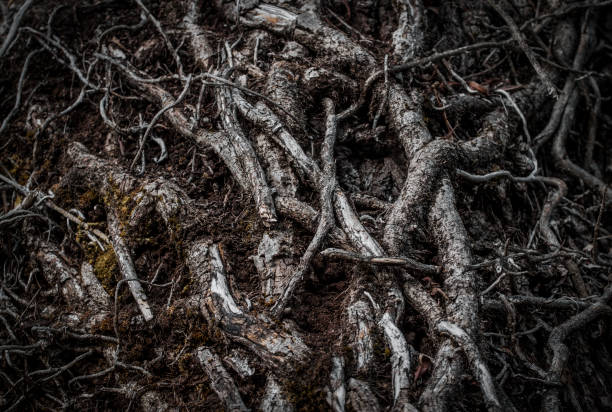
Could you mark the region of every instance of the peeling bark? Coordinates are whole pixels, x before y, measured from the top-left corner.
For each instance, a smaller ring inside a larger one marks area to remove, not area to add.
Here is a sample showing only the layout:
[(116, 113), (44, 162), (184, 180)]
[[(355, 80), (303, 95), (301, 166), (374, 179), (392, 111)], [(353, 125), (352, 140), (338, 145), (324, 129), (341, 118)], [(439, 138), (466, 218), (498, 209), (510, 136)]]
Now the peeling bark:
[(202, 347), (197, 350), (197, 356), (206, 373), (211, 381), (211, 386), (219, 398), (223, 400), (227, 411), (246, 411), (250, 410), (244, 404), (236, 386), (233, 380), (227, 371), (223, 366), (219, 358), (207, 348)]

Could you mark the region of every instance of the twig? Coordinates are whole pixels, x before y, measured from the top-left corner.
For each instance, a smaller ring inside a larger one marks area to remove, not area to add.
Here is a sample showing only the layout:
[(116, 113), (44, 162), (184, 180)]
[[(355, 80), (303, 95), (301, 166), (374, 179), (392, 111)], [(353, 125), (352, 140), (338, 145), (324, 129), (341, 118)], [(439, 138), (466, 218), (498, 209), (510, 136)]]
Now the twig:
[(145, 320), (150, 321), (154, 318), (153, 314), (148, 303), (147, 297), (137, 277), (129, 251), (123, 239), (121, 225), (116, 211), (111, 208), (107, 214), (109, 231), (112, 243), (117, 259), (120, 271), (124, 278), (128, 283), (131, 292)]
[[(179, 81), (185, 80), (185, 77), (178, 74), (171, 74), (162, 76), (155, 78), (151, 78), (145, 73), (129, 65), (129, 63), (124, 64), (123, 62), (113, 58), (103, 53), (96, 52), (92, 55), (97, 58), (111, 63), (119, 68), (134, 81), (138, 83), (152, 84), (178, 80)], [(193, 79), (201, 79), (204, 75), (193, 76)]]
[(101, 44), (102, 39), (111, 32), (119, 30), (124, 30), (133, 31), (141, 29), (145, 25), (148, 20), (146, 14), (141, 13), (141, 20), (137, 24), (133, 25), (126, 25), (122, 24), (113, 26), (107, 29), (98, 36), (97, 40), (98, 44)]
[[(553, 329), (548, 340), (548, 347), (552, 350), (553, 355), (547, 377), (547, 381), (551, 383), (559, 383), (561, 379), (561, 375), (570, 354), (570, 350), (564, 342), (569, 335), (579, 329), (602, 316), (612, 317), (612, 309), (607, 304), (612, 288), (608, 287), (601, 298), (584, 310)], [(559, 398), (559, 387), (549, 389), (545, 394), (543, 401), (543, 410), (552, 411), (560, 411)]]
[(457, 169), (457, 174), (470, 181), (477, 183), (483, 183), (501, 177), (505, 177), (517, 182), (525, 183), (532, 182), (541, 182), (550, 185), (555, 185), (558, 189), (554, 195), (549, 198), (542, 209), (541, 217), (539, 221), (540, 229), (545, 239), (549, 245), (555, 248), (559, 248), (560, 244), (558, 239), (550, 227), (550, 218), (555, 207), (567, 192), (567, 186), (563, 180), (556, 178), (540, 176), (536, 176), (537, 170), (537, 163), (533, 170), (528, 177), (517, 177), (512, 175), (509, 171), (503, 170), (489, 173), (485, 175), (474, 175), (462, 170)]
[[(585, 309), (589, 307), (590, 303), (583, 299), (566, 297), (554, 298), (548, 298), (535, 296), (517, 295), (510, 296), (506, 296), (507, 300), (514, 305), (526, 309), (545, 309), (553, 312), (564, 311), (574, 311)], [(500, 301), (491, 299), (492, 300), (485, 300), (481, 305), (484, 311), (504, 311), (507, 309)]]
[(37, 191), (32, 191), (19, 184), (15, 181), (4, 176), (5, 175), (0, 174), (0, 180), (1, 180), (18, 190), (22, 195), (27, 196), (31, 193), (35, 193), (33, 194), (48, 207), (57, 212), (74, 223), (82, 227), (87, 231), (90, 231), (108, 243), (111, 243), (106, 235), (97, 229), (91, 227), (85, 222), (76, 216), (68, 212), (64, 209), (58, 206), (52, 201), (49, 199), (50, 195), (44, 195)]
[(161, 26), (161, 24), (142, 2), (141, 0), (135, 0), (138, 5), (143, 11), (156, 28), (162, 37), (168, 49), (172, 55), (174, 59), (181, 78), (185, 77), (184, 76), (183, 67), (179, 56), (176, 50)]
[(508, 92), (502, 89), (498, 89), (494, 91), (500, 94), (508, 100), (519, 116), (521, 120), (523, 128), (524, 133), (528, 144), (531, 145), (531, 135), (528, 129), (527, 121), (524, 115), (521, 110), (512, 97)]
[(372, 43), (372, 40), (363, 35), (362, 33), (351, 26), (343, 19), (332, 10), (329, 8), (327, 8), (327, 12), (329, 13), (335, 18), (348, 30), (353, 33), (354, 33), (359, 37), (361, 41), (366, 41), (364, 42)]
[[(17, 87), (17, 91), (14, 106), (5, 118), (0, 126), (0, 135), (4, 132), (12, 118), (20, 108), (22, 97), (23, 84), (28, 70), (31, 58), (37, 54), (42, 50), (40, 49), (29, 53), (25, 60), (18, 83)], [(6, 144), (1, 147), (3, 148), (7, 145)]]
[(376, 129), (377, 124), (379, 119), (386, 104), (389, 96), (389, 88), (388, 65), (388, 55), (385, 55), (384, 64), (384, 89), (383, 98), (382, 98), (372, 124), (372, 129)]
[(601, 199), (598, 216), (594, 227), (592, 245), (592, 255), (594, 259), (597, 259), (598, 243), (599, 230), (602, 217), (606, 200), (607, 188), (601, 189)]
[(595, 2), (591, 0), (586, 1), (567, 4), (561, 9), (548, 14), (544, 14), (531, 18), (521, 25), (520, 29), (523, 30), (530, 25), (538, 21), (551, 19), (556, 17), (560, 17), (579, 9), (585, 8), (604, 7), (612, 4), (612, 0), (606, 0), (599, 2)]
[[(32, 4), (34, 0), (26, 0), (14, 16), (13, 21), (7, 34), (4, 41), (0, 47), (0, 59), (4, 57), (5, 54), (8, 50), (18, 30), (19, 25), (22, 19), (26, 12)], [(8, 18), (6, 14), (4, 18)]]
[(52, 29), (53, 21), (60, 10), (69, 6), (66, 5), (57, 5), (50, 14), (47, 20), (47, 37), (51, 37), (52, 33)]
[(527, 57), (538, 76), (546, 88), (548, 93), (556, 98), (558, 95), (557, 91), (549, 76), (540, 65), (535, 54), (528, 45), (524, 36), (517, 25), (512, 18), (496, 0), (487, 0), (487, 2), (503, 19), (509, 27), (513, 37)]
[(592, 76), (589, 80), (592, 89), (595, 94), (595, 101), (593, 107), (591, 108), (589, 116), (588, 133), (587, 141), (585, 146), (584, 163), (584, 167), (591, 170), (593, 172), (599, 177), (601, 173), (593, 161), (593, 155), (595, 144), (597, 138), (598, 122), (598, 118), (600, 113), (602, 96), (596, 80)]
[(224, 129), (229, 137), (229, 141), (236, 153), (236, 157), (232, 162), (237, 162), (242, 165), (246, 174), (253, 197), (257, 206), (258, 212), (266, 225), (269, 225), (277, 221), (277, 217), (271, 190), (268, 184), (264, 171), (251, 143), (247, 138), (237, 118), (231, 89), (224, 87), (215, 90), (217, 103), (221, 116), (221, 121)]
[[(564, 87), (551, 112), (550, 119), (545, 127), (533, 140), (534, 146), (534, 152), (537, 153), (539, 148), (550, 139), (559, 126), (567, 105), (574, 90), (575, 86), (576, 77), (575, 73), (571, 72), (566, 79)], [(595, 33), (595, 25), (592, 18), (587, 18), (584, 23), (585, 27), (582, 33), (575, 55), (572, 65), (572, 69), (577, 70), (581, 70), (590, 51)]]
[(446, 321), (440, 321), (437, 326), (438, 331), (448, 334), (463, 350), (469, 362), (475, 378), (479, 381), (485, 402), (490, 410), (501, 410), (501, 405), (497, 397), (494, 383), (488, 368), (481, 355), (477, 345), (469, 335), (463, 329), (456, 325)]
[[(480, 94), (480, 92), (476, 90), (469, 86), (467, 82), (457, 73), (454, 71), (450, 63), (445, 59), (442, 59), (443, 63), (447, 69), (456, 80), (460, 82), (460, 83), (466, 91), (470, 94)], [(447, 83), (445, 82), (448, 88), (449, 87)]]
[[(42, 125), (36, 130), (35, 143), (35, 148), (32, 150), (35, 154), (36, 150), (38, 140), (36, 138), (44, 132), (51, 122), (59, 118), (68, 114), (83, 102), (85, 95), (90, 94), (96, 90), (87, 90), (87, 84), (84, 84), (76, 100), (72, 104), (62, 111), (58, 113), (55, 113), (46, 118)], [(91, 63), (87, 72), (86, 79), (89, 79), (92, 71), (98, 60), (94, 59), (95, 60)]]
[(70, 386), (74, 383), (83, 380), (92, 379), (103, 376), (115, 370), (116, 369), (116, 365), (114, 365), (108, 368), (91, 374), (85, 375), (75, 376), (77, 377), (71, 378), (68, 382), (68, 386)]
[[(77, 58), (64, 47), (58, 40), (46, 36), (42, 33), (30, 27), (25, 27), (23, 30), (33, 33), (41, 45), (50, 52), (54, 57), (57, 60), (62, 64), (67, 66), (79, 77), (80, 81), (96, 91), (101, 90), (97, 85), (92, 84), (89, 80), (77, 66)], [(68, 60), (68, 62), (66, 62), (54, 54), (51, 45), (52, 45), (61, 51)]]
[(77, 333), (67, 330), (65, 327), (60, 329), (44, 326), (33, 326), (31, 329), (32, 332), (42, 332), (58, 334), (72, 338), (78, 340), (98, 340), (115, 344), (119, 343), (118, 339), (111, 336), (101, 335), (97, 334)]
[(140, 132), (145, 126), (138, 125), (127, 128), (123, 128), (119, 126), (114, 122), (110, 119), (107, 113), (107, 107), (109, 95), (110, 94), (106, 93), (101, 99), (99, 105), (98, 104), (100, 114), (104, 123), (116, 132), (120, 134), (131, 134)]
[[(264, 100), (285, 113), (289, 117), (297, 123), (308, 136), (312, 132), (317, 133), (311, 127), (308, 131), (307, 126), (301, 125), (301, 123), (289, 110), (273, 100), (269, 97), (226, 79), (210, 73), (202, 73), (193, 77), (194, 81), (204, 78), (209, 78), (216, 82), (204, 82), (202, 84), (220, 87), (228, 86), (242, 91), (250, 95), (258, 97)], [(137, 73), (131, 68), (111, 57), (101, 53), (94, 53), (95, 56), (102, 59), (110, 62), (120, 68), (123, 72), (129, 76), (137, 83), (158, 83), (171, 80), (184, 79), (184, 77), (179, 75), (172, 75), (156, 78), (143, 77)]]
[(37, 129), (36, 134), (39, 135), (43, 133), (51, 122), (69, 113), (82, 103), (85, 96), (93, 92), (93, 90), (87, 90), (87, 85), (84, 85), (81, 90), (77, 98), (72, 104), (62, 111), (58, 113), (54, 113), (46, 119), (39, 129)]
[[(53, 374), (40, 380), (39, 382), (45, 382), (54, 378), (62, 373), (77, 363), (81, 360), (89, 356), (94, 353), (92, 350), (90, 350), (80, 355), (70, 362), (63, 366), (58, 368), (53, 368), (43, 372), (47, 373), (47, 371), (53, 371)], [(35, 372), (31, 372), (30, 376), (33, 376)]]
[[(275, 107), (281, 110), (297, 124), (300, 125), (301, 123), (297, 118), (284, 107), (270, 98), (260, 93), (256, 92), (241, 85), (230, 81), (221, 77), (208, 73), (203, 73), (201, 77), (212, 79), (220, 83), (225, 86), (229, 86), (240, 90), (250, 95), (258, 97), (273, 105)], [(309, 130), (306, 129), (306, 126), (300, 126), (306, 134), (309, 134)], [(219, 86), (218, 84), (212, 83), (205, 83), (214, 86)]]
[(375, 265), (400, 266), (406, 267), (425, 274), (439, 274), (442, 269), (441, 267), (422, 263), (408, 257), (396, 256), (367, 256), (340, 249), (328, 248), (321, 252), (321, 255), (328, 258), (339, 258), (351, 261), (368, 263)]
[[(389, 73), (396, 73), (408, 70), (419, 66), (423, 67), (432, 62), (456, 55), (475, 50), (492, 47), (500, 47), (511, 43), (515, 39), (508, 39), (501, 41), (489, 41), (477, 43), (438, 53), (425, 57), (413, 60), (406, 63), (389, 67)], [(357, 101), (338, 115), (338, 121), (344, 120), (355, 113), (365, 102), (368, 90), (377, 80), (384, 76), (384, 69), (375, 72), (368, 77), (363, 86), (359, 97)]]
[(178, 105), (184, 99), (186, 95), (189, 90), (191, 83), (192, 76), (190, 74), (186, 80), (185, 85), (181, 93), (178, 98), (158, 111), (149, 124), (141, 140), (139, 148), (130, 166), (130, 170), (133, 169), (138, 159), (143, 152), (146, 141), (152, 129), (155, 125), (159, 119), (164, 113)]
[(481, 297), (486, 295), (492, 290), (507, 276), (507, 272), (505, 271), (499, 276), (498, 276), (496, 280), (483, 291), (480, 294)]
[(323, 165), (323, 169), (318, 184), (320, 192), (320, 197), (321, 211), (317, 228), (314, 235), (305, 252), (296, 271), (291, 276), (283, 292), (272, 309), (272, 313), (276, 316), (280, 315), (286, 306), (294, 290), (308, 269), (311, 261), (327, 234), (334, 225), (333, 203), (332, 204), (336, 183), (336, 179), (335, 175), (336, 171), (333, 154), (333, 150), (336, 138), (337, 126), (337, 122), (334, 103), (330, 98), (324, 98), (323, 103), (325, 108), (326, 118), (326, 126), (324, 142), (321, 151), (321, 157)]
[(612, 191), (604, 181), (588, 172), (573, 162), (569, 157), (566, 146), (566, 140), (569, 135), (574, 122), (576, 112), (579, 99), (578, 91), (575, 88), (569, 100), (562, 119), (560, 123), (559, 128), (553, 142), (552, 151), (552, 156), (555, 161), (556, 166), (560, 169), (567, 172), (583, 181), (587, 185), (594, 189), (606, 192), (606, 200), (608, 204), (612, 202)]

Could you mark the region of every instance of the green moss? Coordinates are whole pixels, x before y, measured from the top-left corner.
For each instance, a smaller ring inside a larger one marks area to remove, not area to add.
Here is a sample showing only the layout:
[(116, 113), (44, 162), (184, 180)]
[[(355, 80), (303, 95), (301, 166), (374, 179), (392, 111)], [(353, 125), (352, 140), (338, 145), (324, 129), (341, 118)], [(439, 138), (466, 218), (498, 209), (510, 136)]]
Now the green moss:
[(167, 226), (170, 237), (170, 244), (174, 245), (174, 249), (179, 257), (184, 257), (184, 253), (183, 242), (181, 238), (183, 229), (180, 219), (176, 216), (171, 216), (168, 220)]
[(106, 291), (112, 296), (114, 294), (114, 290), (118, 273), (117, 260), (113, 249), (109, 247), (105, 251), (101, 251), (91, 258), (90, 262), (94, 268), (94, 272)]
[(94, 326), (92, 332), (95, 333), (102, 334), (106, 334), (113, 333), (114, 330), (112, 318), (111, 316), (106, 316), (101, 322), (94, 324)]
[(11, 176), (13, 176), (18, 183), (22, 185), (26, 184), (30, 175), (29, 171), (31, 164), (31, 159), (23, 159), (16, 154), (15, 154), (7, 158), (7, 159), (10, 164), (8, 170)]
[(135, 198), (138, 193), (138, 189), (126, 194), (121, 190), (118, 184), (114, 182), (112, 176), (108, 176), (109, 187), (103, 199), (105, 205), (113, 208), (117, 212), (121, 225), (126, 227), (125, 223), (129, 218), (136, 205), (133, 199)]
[(178, 367), (180, 372), (184, 374), (190, 373), (192, 369), (190, 363), (192, 355), (192, 354), (188, 352), (181, 355), (181, 356), (178, 361)]
[(78, 203), (81, 209), (86, 209), (91, 207), (100, 202), (100, 200), (97, 192), (93, 190), (90, 189), (80, 196), (78, 200)]
[(200, 346), (205, 345), (209, 343), (211, 339), (210, 340), (209, 330), (205, 327), (203, 327), (199, 330), (193, 331), (189, 339), (190, 343), (194, 346)]

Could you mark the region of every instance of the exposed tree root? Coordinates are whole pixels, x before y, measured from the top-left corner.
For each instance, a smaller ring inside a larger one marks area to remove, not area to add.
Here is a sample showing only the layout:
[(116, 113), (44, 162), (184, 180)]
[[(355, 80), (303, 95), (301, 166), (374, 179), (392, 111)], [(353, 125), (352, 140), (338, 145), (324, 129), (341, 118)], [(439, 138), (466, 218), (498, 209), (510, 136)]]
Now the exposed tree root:
[(609, 2), (545, 2), (536, 6), (524, 1), (424, 2), (417, 0), (232, 0), (165, 2), (138, 1), (132, 9), (116, 2), (61, 5), (51, 10), (45, 2), (0, 2), (0, 64), (6, 73), (1, 82), (0, 213), (0, 407), (4, 410), (70, 409), (217, 410), (451, 411), (456, 410), (607, 410), (612, 407), (611, 286), (610, 189), (607, 102), (610, 91)]

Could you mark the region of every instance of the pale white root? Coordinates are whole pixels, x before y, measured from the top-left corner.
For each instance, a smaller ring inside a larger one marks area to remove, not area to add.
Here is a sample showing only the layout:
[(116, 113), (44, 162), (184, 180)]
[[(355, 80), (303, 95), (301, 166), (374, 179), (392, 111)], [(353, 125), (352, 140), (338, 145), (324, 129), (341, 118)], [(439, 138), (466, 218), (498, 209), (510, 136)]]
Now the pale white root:
[(295, 407), (287, 400), (282, 389), (273, 376), (269, 375), (267, 379), (263, 398), (260, 407), (260, 411), (271, 412), (293, 412)]
[(317, 187), (320, 180), (320, 176), (321, 172), (318, 166), (303, 150), (297, 141), (285, 127), (278, 117), (264, 102), (260, 101), (253, 105), (250, 104), (238, 90), (234, 90), (233, 97), (237, 108), (241, 113), (245, 117), (257, 125), (264, 128), (267, 133), (287, 154), (296, 167), (297, 171), (303, 179), (309, 182), (313, 187)]
[(419, 54), (424, 38), (424, 25), (425, 11), (421, 0), (394, 0), (394, 5), (399, 17), (397, 28), (392, 35), (393, 54), (399, 59), (400, 63), (403, 63), (414, 58)]
[(402, 333), (393, 321), (389, 313), (385, 313), (379, 321), (379, 325), (383, 330), (387, 341), (391, 349), (391, 353), (393, 397), (394, 401), (398, 400), (403, 391), (407, 391), (410, 387), (411, 355), (411, 349), (407, 343)]
[(115, 210), (111, 208), (107, 213), (107, 220), (111, 242), (117, 258), (119, 269), (124, 279), (126, 279), (131, 293), (135, 300), (142, 315), (147, 322), (153, 320), (154, 316), (148, 303), (147, 297), (140, 283), (134, 267), (131, 255), (122, 235), (122, 229), (120, 221)]
[(246, 411), (250, 410), (245, 405), (243, 401), (236, 385), (216, 354), (204, 347), (200, 347), (197, 351), (197, 356), (202, 366), (211, 382), (211, 387), (220, 399), (224, 402), (226, 410), (231, 411)]
[[(475, 377), (479, 380), (488, 409), (494, 411), (502, 410), (492, 379), (471, 336), (478, 334), (479, 317), (475, 274), (470, 268), (472, 261), (469, 238), (455, 204), (455, 198), (452, 186), (447, 178), (442, 178), (442, 184), (430, 213), (430, 223), (441, 254), (442, 262), (445, 269), (443, 273), (445, 291), (449, 298), (446, 309), (448, 322), (442, 323), (443, 332), (452, 335), (454, 339), (460, 339), (467, 358), (473, 367)], [(463, 369), (463, 362), (458, 358), (446, 341), (439, 349), (434, 362), (435, 366), (430, 380), (421, 398), (422, 406), (427, 410), (435, 410), (443, 406), (450, 393), (455, 390), (454, 385), (449, 385)], [(505, 408), (513, 409), (512, 405), (504, 405)], [(440, 329), (440, 323), (435, 327)]]
[(284, 289), (290, 275), (295, 269), (295, 265), (294, 260), (291, 256), (291, 247), (293, 243), (293, 235), (291, 231), (270, 231), (264, 233), (258, 247), (257, 254), (251, 257), (261, 279), (262, 293), (267, 304), (273, 304), (278, 298)]
[(246, 378), (255, 374), (255, 370), (251, 363), (249, 358), (247, 354), (244, 350), (238, 349), (233, 349), (224, 359), (225, 363), (229, 365), (231, 368), (243, 378)]
[(260, 216), (263, 220), (265, 224), (271, 224), (277, 221), (277, 219), (271, 192), (266, 181), (264, 172), (258, 160), (254, 150), (250, 142), (246, 137), (236, 117), (232, 97), (232, 91), (227, 88), (221, 87), (217, 87), (215, 90), (216, 99), (219, 109), (223, 126), (229, 136), (237, 156), (233, 161), (237, 161), (241, 163), (243, 168), (250, 179), (254, 200)]
[(479, 383), (487, 406), (489, 410), (501, 410), (501, 405), (497, 397), (496, 391), (493, 379), (486, 364), (481, 356), (477, 346), (470, 336), (461, 328), (447, 321), (443, 321), (438, 324), (437, 328), (440, 332), (448, 334), (463, 350), (471, 367), (472, 372)]
[(45, 242), (36, 242), (36, 252), (35, 256), (42, 267), (42, 273), (47, 283), (58, 288), (60, 293), (67, 302), (71, 304), (77, 304), (85, 299), (85, 294), (82, 287), (77, 280), (78, 276), (77, 271), (73, 268), (69, 266), (59, 250), (54, 246)]
[(282, 150), (272, 142), (268, 135), (262, 133), (257, 135), (255, 139), (256, 144), (255, 148), (258, 156), (262, 159), (264, 164), (268, 181), (270, 185), (275, 191), (278, 196), (295, 197), (298, 189), (299, 183), (297, 178), (289, 166), (287, 161), (283, 157)]
[[(303, 10), (297, 11), (266, 4), (261, 4), (248, 12), (241, 19), (241, 23), (253, 27), (263, 27), (275, 33), (290, 35), (301, 44), (325, 54), (329, 61), (330, 66), (339, 65), (351, 65), (355, 70), (358, 66), (365, 67), (370, 67), (374, 65), (375, 59), (370, 53), (343, 33), (324, 24), (318, 16), (315, 2), (307, 2)], [(232, 13), (227, 13), (228, 18), (233, 19)]]
[(187, 5), (188, 11), (183, 20), (186, 29), (189, 35), (191, 44), (191, 48), (194, 54), (195, 61), (204, 69), (207, 70), (210, 64), (209, 58), (214, 54), (214, 52), (207, 39), (205, 33), (197, 22), (200, 11), (198, 7), (198, 0), (189, 0)]
[(344, 369), (344, 359), (340, 356), (332, 356), (332, 370), (330, 374), (330, 388), (328, 392), (327, 402), (328, 402), (334, 412), (344, 412), (345, 408), (346, 396)]
[(358, 412), (377, 412), (381, 410), (380, 406), (374, 394), (365, 382), (352, 378), (348, 382), (348, 402), (352, 409)]
[[(179, 412), (180, 408), (170, 407), (162, 398), (161, 394), (156, 391), (147, 391), (140, 397), (140, 401), (143, 411), (150, 412)], [(129, 391), (128, 395), (134, 392), (133, 391)]]
[(409, 94), (398, 84), (393, 81), (389, 88), (389, 102), (388, 106), (389, 118), (389, 126), (397, 135), (404, 148), (407, 157), (409, 161), (413, 158), (416, 152), (432, 140), (432, 136), (427, 127), (423, 118), (422, 108), (423, 96), (414, 90)]
[(297, 286), (301, 281), (309, 267), (312, 259), (330, 230), (334, 225), (333, 207), (332, 202), (333, 192), (336, 186), (335, 169), (333, 150), (336, 138), (336, 122), (335, 107), (331, 99), (326, 98), (324, 101), (326, 116), (326, 127), (325, 136), (321, 152), (321, 156), (324, 167), (318, 183), (321, 209), (318, 225), (314, 235), (296, 269), (291, 275), (283, 292), (275, 304), (271, 311), (277, 316), (283, 311)]
[(352, 349), (355, 354), (356, 360), (356, 367), (358, 372), (365, 371), (370, 365), (373, 358), (373, 346), (372, 331), (376, 325), (370, 302), (362, 297), (360, 300), (358, 300), (347, 307), (348, 321), (353, 332), (352, 335)]
[(187, 263), (195, 282), (195, 287), (198, 292), (194, 297), (203, 315), (214, 318), (229, 337), (243, 344), (264, 361), (269, 367), (289, 373), (300, 363), (308, 359), (309, 349), (295, 330), (287, 325), (283, 328), (279, 328), (262, 314), (254, 316), (244, 311), (236, 302), (229, 288), (223, 262), (220, 255), (218, 246), (205, 238), (192, 243), (187, 250)]
[(111, 303), (111, 299), (108, 293), (104, 289), (98, 278), (94, 275), (93, 267), (87, 262), (82, 262), (80, 273), (81, 279), (81, 283), (89, 298), (89, 303), (93, 304), (98, 311), (103, 310), (109, 310)]

